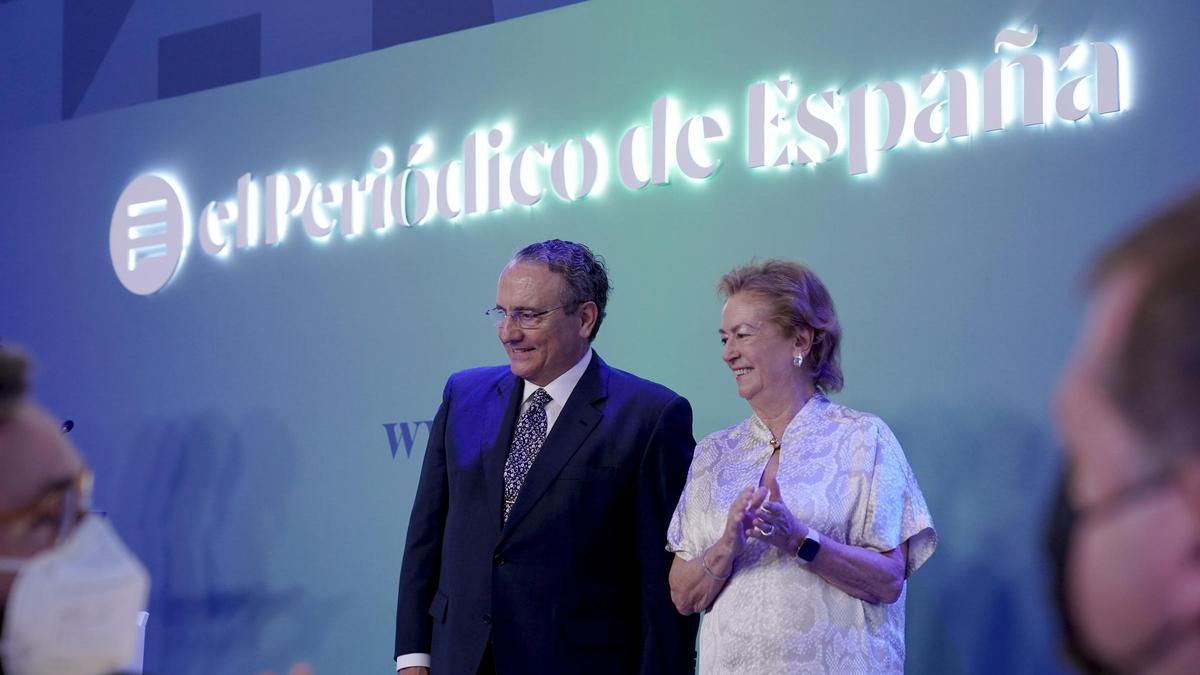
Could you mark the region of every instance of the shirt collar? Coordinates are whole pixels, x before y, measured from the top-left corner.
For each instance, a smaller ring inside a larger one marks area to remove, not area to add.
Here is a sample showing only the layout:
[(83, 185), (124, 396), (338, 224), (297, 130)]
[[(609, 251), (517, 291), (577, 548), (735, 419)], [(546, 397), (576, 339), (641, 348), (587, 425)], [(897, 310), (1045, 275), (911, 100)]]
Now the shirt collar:
[(589, 365), (592, 358), (593, 351), (590, 346), (581, 359), (571, 368), (543, 387), (537, 385), (527, 380), (523, 380), (524, 386), (522, 401), (526, 401), (539, 388), (545, 389), (553, 401), (561, 405), (568, 399)]
[[(814, 393), (789, 422), (784, 431), (784, 438), (788, 437), (794, 429), (803, 424), (803, 420), (828, 403), (827, 397), (818, 390)], [(767, 443), (774, 437), (768, 427), (756, 414), (752, 414), (749, 424), (749, 430), (751, 437), (760, 442)], [(777, 439), (782, 443), (784, 439)]]

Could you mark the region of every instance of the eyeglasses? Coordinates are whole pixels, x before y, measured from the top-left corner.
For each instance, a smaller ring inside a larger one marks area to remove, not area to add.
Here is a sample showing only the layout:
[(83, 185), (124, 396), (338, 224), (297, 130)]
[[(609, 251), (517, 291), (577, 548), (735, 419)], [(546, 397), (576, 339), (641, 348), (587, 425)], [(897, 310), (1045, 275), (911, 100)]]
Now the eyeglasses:
[(1107, 520), (1126, 508), (1153, 495), (1163, 488), (1168, 486), (1179, 476), (1178, 467), (1181, 461), (1166, 461), (1156, 469), (1131, 482), (1095, 503), (1076, 507), (1067, 502), (1067, 506), (1075, 523), (1092, 522)]
[(561, 305), (547, 309), (538, 311), (520, 309), (509, 311), (499, 307), (495, 307), (486, 311), (486, 315), (494, 320), (498, 328), (502, 326), (507, 319), (511, 319), (519, 328), (527, 330), (539, 328), (544, 321), (546, 316), (557, 310), (566, 308), (570, 305)]
[(0, 532), (12, 539), (25, 537), (42, 528), (52, 528), (54, 544), (63, 541), (90, 510), (94, 479), (92, 472), (85, 469), (73, 477), (44, 491), (32, 504), (15, 510), (0, 512)]
[[(1069, 483), (1073, 469), (1069, 466), (1060, 474), (1054, 502), (1045, 526), (1045, 545), (1051, 564), (1051, 592), (1058, 616), (1068, 657), (1083, 672), (1107, 672), (1090, 648), (1082, 640), (1077, 618), (1072, 614), (1069, 593), (1069, 568), (1074, 538), (1085, 523), (1092, 526), (1111, 519), (1125, 509), (1171, 486), (1179, 474), (1177, 470), (1180, 460), (1168, 460), (1156, 469), (1131, 482), (1095, 503), (1078, 507), (1073, 505), (1069, 497)], [(1151, 652), (1144, 652), (1129, 662), (1138, 666), (1151, 662)], [(1155, 651), (1162, 645), (1170, 645), (1167, 638), (1157, 638), (1150, 646)], [(1137, 666), (1129, 671), (1141, 670)]]

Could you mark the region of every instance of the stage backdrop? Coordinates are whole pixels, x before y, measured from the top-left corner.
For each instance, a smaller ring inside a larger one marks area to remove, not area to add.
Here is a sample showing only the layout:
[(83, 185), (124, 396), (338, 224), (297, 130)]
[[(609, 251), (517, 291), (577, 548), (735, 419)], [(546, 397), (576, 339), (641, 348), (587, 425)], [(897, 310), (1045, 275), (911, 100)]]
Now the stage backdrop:
[(878, 414), (895, 429), (919, 478), (941, 536), (939, 551), (910, 582), (907, 630), (910, 672), (1042, 673), (1059, 671), (1040, 547), (1041, 518), (1058, 465), (1048, 411), (1055, 379), (1081, 316), (1080, 276), (1101, 245), (1144, 214), (1199, 180), (1197, 3), (1060, 2), (879, 4), (592, 1), (213, 90), (5, 133), (1, 138), (0, 189), (6, 208), (0, 252), (0, 337), (35, 353), (37, 397), (76, 425), (72, 435), (97, 472), (97, 502), (154, 575), (146, 662), (155, 673), (249, 673), (307, 658), (323, 673), (388, 673), (402, 544), (428, 429), (450, 371), (505, 361), (489, 320), (496, 276), (513, 250), (554, 236), (585, 242), (608, 259), (615, 290), (595, 349), (611, 364), (661, 382), (691, 399), (698, 437), (749, 415), (719, 355), (717, 277), (756, 256), (786, 256), (811, 264), (832, 290), (844, 328), (845, 389), (834, 400)]

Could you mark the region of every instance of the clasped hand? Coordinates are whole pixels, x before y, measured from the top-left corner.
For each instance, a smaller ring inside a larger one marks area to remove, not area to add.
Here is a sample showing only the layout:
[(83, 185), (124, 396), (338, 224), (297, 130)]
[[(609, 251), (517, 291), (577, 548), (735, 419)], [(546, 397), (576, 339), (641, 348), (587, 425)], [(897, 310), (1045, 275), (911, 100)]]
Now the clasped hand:
[(767, 478), (765, 486), (744, 488), (731, 504), (727, 519), (725, 535), (735, 556), (743, 551), (749, 538), (765, 542), (789, 553), (793, 553), (807, 534), (809, 528), (798, 521), (781, 498), (777, 482), (772, 478)]

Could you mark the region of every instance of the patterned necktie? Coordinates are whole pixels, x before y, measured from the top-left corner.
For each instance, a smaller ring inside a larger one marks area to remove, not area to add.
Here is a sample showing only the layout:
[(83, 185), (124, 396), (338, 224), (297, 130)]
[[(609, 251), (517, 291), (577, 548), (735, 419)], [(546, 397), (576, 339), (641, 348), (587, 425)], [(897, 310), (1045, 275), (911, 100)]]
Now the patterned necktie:
[(504, 489), (503, 522), (507, 522), (509, 514), (527, 475), (546, 437), (547, 425), (547, 416), (544, 408), (552, 399), (544, 389), (539, 388), (531, 395), (528, 407), (519, 419), (504, 470)]

